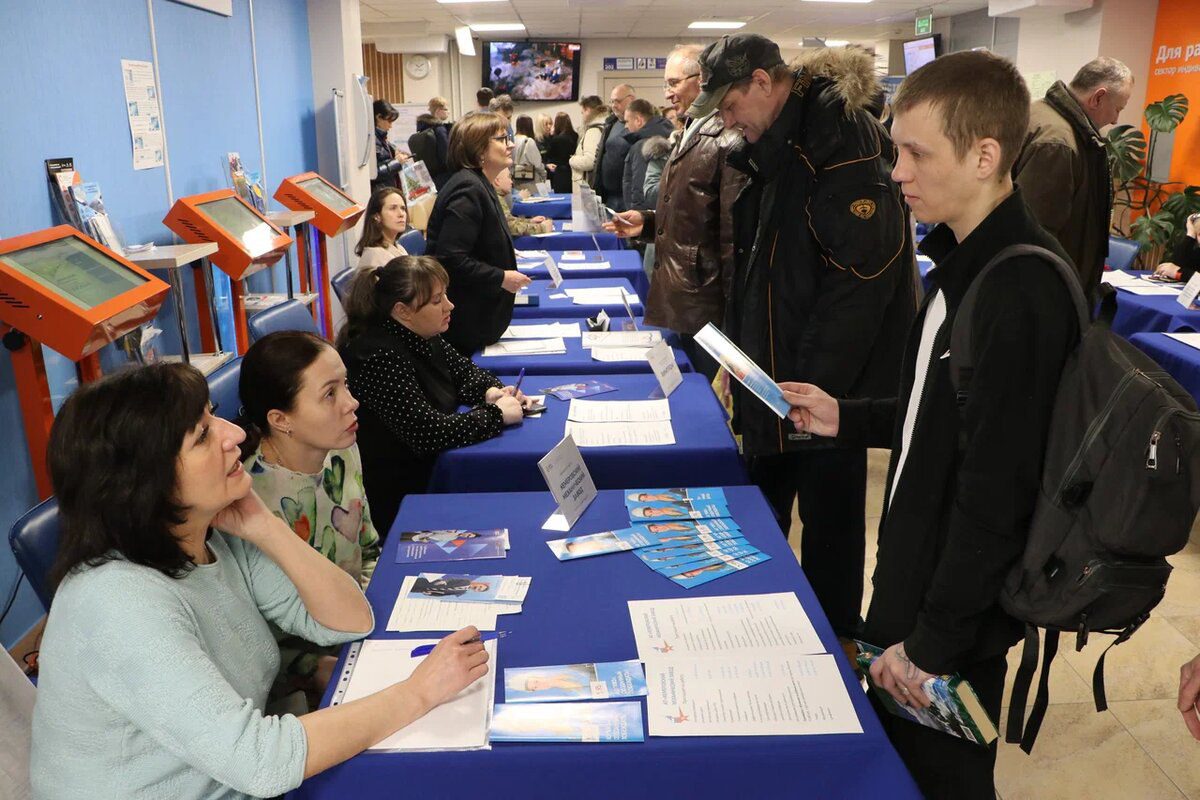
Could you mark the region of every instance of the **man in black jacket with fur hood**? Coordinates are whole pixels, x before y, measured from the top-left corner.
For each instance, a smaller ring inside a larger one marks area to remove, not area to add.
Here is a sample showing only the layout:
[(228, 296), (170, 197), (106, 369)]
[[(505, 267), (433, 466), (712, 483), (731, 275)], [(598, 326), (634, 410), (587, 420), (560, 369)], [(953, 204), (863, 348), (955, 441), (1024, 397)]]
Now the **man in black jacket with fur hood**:
[[(800, 380), (821, 385), (838, 397), (893, 391), (898, 381), (905, 333), (915, 313), (914, 259), (907, 213), (895, 184), (889, 179), (894, 145), (867, 107), (879, 89), (872, 57), (860, 49), (821, 50), (795, 67), (785, 65), (776, 44), (755, 34), (725, 36), (701, 54), (702, 92), (689, 111), (696, 118), (718, 109), (727, 128), (741, 129), (746, 145), (728, 160), (750, 178), (733, 206), (735, 270), (726, 307), (726, 334), (776, 381)], [(784, 532), (788, 531), (794, 501), (802, 524), (801, 564), (836, 633), (852, 638), (859, 622), (864, 571), (866, 459), (865, 448), (835, 448), (795, 429), (742, 387), (734, 385), (734, 420), (755, 483), (763, 489)]]

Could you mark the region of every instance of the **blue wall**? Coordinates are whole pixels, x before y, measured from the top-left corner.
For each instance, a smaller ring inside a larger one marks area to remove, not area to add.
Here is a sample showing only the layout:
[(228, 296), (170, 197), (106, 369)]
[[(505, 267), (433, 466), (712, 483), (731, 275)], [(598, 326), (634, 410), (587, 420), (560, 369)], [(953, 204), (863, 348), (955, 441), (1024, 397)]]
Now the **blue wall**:
[[(0, 3), (0, 23), (5, 51), (0, 66), (0, 239), (56, 225), (45, 177), (43, 159), (70, 156), (86, 180), (99, 182), (108, 208), (127, 241), (169, 244), (174, 240), (161, 221), (170, 206), (164, 168), (134, 171), (119, 60), (152, 60), (150, 17), (145, 0), (59, 0), (53, 3)], [(172, 189), (175, 197), (225, 187), (220, 158), (237, 150), (249, 171), (261, 171), (252, 56), (249, 0), (233, 0), (234, 16), (226, 18), (168, 0), (152, 0)], [(286, 176), (317, 168), (306, 2), (302, 0), (253, 0), (268, 193)], [(0, 492), (0, 531), (6, 535), (13, 521), (37, 501), (9, 356), (0, 349), (0, 472), (6, 480)], [(0, 631), (0, 643), (10, 647), (43, 614), (40, 606), (25, 583)], [(58, 401), (74, 387), (73, 368), (66, 360), (48, 358), (53, 391)], [(0, 546), (0, 611), (19, 574), (6, 546)], [(178, 352), (174, 319), (164, 312), (158, 323), (165, 331), (168, 352)], [(184, 298), (192, 306), (189, 277)]]

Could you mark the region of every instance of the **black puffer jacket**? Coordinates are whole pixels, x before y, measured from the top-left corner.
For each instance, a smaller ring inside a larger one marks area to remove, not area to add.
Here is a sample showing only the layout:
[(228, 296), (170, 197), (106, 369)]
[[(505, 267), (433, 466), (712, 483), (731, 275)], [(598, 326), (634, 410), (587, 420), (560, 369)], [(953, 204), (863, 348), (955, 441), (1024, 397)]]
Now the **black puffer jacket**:
[[(870, 56), (864, 53), (821, 51), (796, 72), (790, 96), (777, 120), (758, 141), (729, 156), (729, 162), (751, 178), (733, 205), (735, 268), (726, 315), (727, 332), (737, 345), (777, 381), (810, 381), (838, 397), (893, 394), (898, 381), (906, 332), (915, 313), (915, 265), (907, 211), (890, 174), (894, 147), (887, 133), (866, 108), (878, 87)], [(742, 435), (746, 455), (765, 455), (829, 444), (801, 434), (737, 384), (734, 388), (735, 427)]]

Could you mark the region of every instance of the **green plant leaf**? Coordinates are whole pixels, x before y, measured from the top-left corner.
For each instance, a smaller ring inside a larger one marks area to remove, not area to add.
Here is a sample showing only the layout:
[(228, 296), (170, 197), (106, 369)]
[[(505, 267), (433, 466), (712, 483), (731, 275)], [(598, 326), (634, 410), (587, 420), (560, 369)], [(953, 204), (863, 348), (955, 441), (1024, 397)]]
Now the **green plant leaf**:
[(1190, 185), (1183, 190), (1172, 194), (1161, 206), (1162, 211), (1170, 213), (1175, 219), (1178, 224), (1182, 224), (1184, 219), (1191, 214), (1200, 213), (1200, 186)]
[(1147, 146), (1146, 140), (1141, 130), (1131, 125), (1119, 125), (1112, 128), (1108, 133), (1105, 140), (1105, 146), (1111, 172), (1114, 178), (1123, 183), (1130, 181), (1139, 175), (1143, 168)]
[(1176, 227), (1171, 214), (1163, 211), (1159, 211), (1152, 215), (1147, 215), (1140, 217), (1133, 222), (1131, 230), (1132, 238), (1139, 243), (1141, 251), (1156, 246), (1165, 246), (1174, 234)]
[(1186, 116), (1188, 109), (1188, 98), (1182, 94), (1172, 94), (1160, 101), (1148, 105), (1145, 110), (1145, 119), (1152, 130), (1162, 133), (1168, 133), (1176, 129)]

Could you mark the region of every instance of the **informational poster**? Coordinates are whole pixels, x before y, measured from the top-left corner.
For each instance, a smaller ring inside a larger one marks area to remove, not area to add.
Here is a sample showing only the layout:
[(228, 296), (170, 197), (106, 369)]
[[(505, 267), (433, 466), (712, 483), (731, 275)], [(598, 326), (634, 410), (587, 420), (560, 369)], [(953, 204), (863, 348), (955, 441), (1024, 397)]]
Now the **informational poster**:
[(158, 89), (155, 82), (153, 64), (149, 62), (121, 59), (121, 65), (126, 103), (132, 143), (134, 170), (141, 170), (164, 166), (164, 145)]
[[(1190, 184), (1200, 184), (1200, 161), (1193, 156), (1200, 151), (1200, 124), (1196, 123), (1197, 105), (1200, 100), (1200, 19), (1195, 0), (1158, 0), (1154, 38), (1150, 53), (1145, 92), (1145, 104), (1158, 103), (1170, 95), (1183, 94), (1191, 103), (1191, 110), (1171, 137), (1159, 135), (1154, 159), (1159, 177)], [(1138, 121), (1148, 139), (1149, 131), (1142, 118)]]
[(1048, 90), (1057, 80), (1057, 73), (1053, 70), (1026, 73), (1024, 76), (1027, 83), (1030, 94), (1032, 100), (1038, 100), (1044, 98)]

